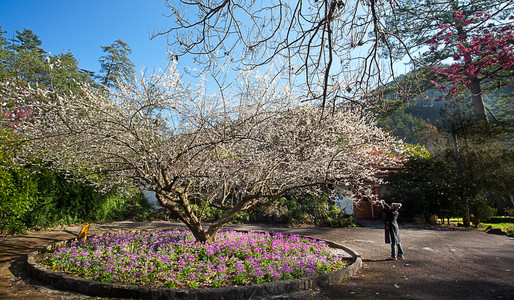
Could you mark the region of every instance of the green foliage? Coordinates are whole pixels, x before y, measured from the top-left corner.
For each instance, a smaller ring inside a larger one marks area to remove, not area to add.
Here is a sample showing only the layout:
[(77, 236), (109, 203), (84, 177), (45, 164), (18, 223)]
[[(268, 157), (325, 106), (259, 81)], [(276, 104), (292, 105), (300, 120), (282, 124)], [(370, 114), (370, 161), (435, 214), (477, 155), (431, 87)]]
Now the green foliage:
[(16, 31), (16, 38), (9, 44), (4, 45), (7, 52), (5, 59), (1, 62), (8, 71), (4, 76), (11, 78), (19, 82), (22, 82), (34, 85), (35, 84), (43, 84), (48, 85), (48, 74), (50, 70), (45, 61), (45, 51), (39, 47), (42, 43), (38, 36), (35, 33), (28, 29), (24, 29), (23, 32)]
[(499, 139), (503, 141), (511, 147), (514, 146), (514, 89), (510, 87), (504, 87), (494, 93), (490, 92), (484, 96), (486, 105), (491, 108), (491, 111), (494, 118), (494, 122)]
[(501, 215), (512, 217), (514, 217), (514, 208), (512, 207), (508, 207), (503, 209), (503, 214)]
[(431, 155), (429, 151), (425, 148), (425, 146), (417, 144), (416, 145), (405, 143), (403, 144), (404, 148), (404, 155), (410, 158), (429, 159)]
[(20, 170), (17, 172), (11, 172), (5, 169), (0, 169), (0, 232), (19, 232), (28, 228), (27, 223), (32, 221), (30, 216), (37, 203), (37, 198), (33, 196), (37, 195), (37, 185), (30, 181), (24, 179), (28, 174), (24, 170)]
[(29, 84), (65, 92), (74, 92), (78, 90), (78, 85), (82, 83), (92, 83), (90, 76), (78, 68), (78, 62), (70, 52), (55, 55), (51, 55), (41, 48), (42, 42), (36, 34), (27, 28), (22, 32), (16, 31), (16, 37), (13, 41), (8, 41), (2, 36), (3, 32), (0, 27), (0, 80), (11, 80), (23, 86)]
[[(302, 224), (335, 227), (350, 227), (354, 226), (352, 216), (348, 216), (340, 209), (335, 204), (327, 195), (316, 197), (309, 195), (302, 194), (298, 195), (289, 195), (282, 197), (272, 207), (256, 207), (251, 210), (239, 212), (231, 222), (234, 224), (241, 224), (251, 222), (281, 223), (294, 226)], [(203, 222), (211, 222), (222, 217), (226, 212), (219, 208), (208, 205), (201, 212)], [(191, 204), (192, 208), (198, 215), (202, 206), (196, 204)], [(167, 214), (164, 219), (170, 218)]]
[[(207, 205), (203, 211), (203, 216), (202, 220), (206, 222), (213, 221), (221, 218), (226, 212), (223, 210), (219, 208)], [(245, 211), (241, 211), (235, 216), (231, 222), (233, 224), (240, 224), (249, 222), (251, 219), (251, 215), (249, 212)], [(197, 205), (193, 204), (191, 205), (192, 209), (197, 212), (199, 211), (199, 207)]]
[(412, 220), (415, 217), (421, 215), (427, 220), (434, 214), (443, 217), (461, 216), (465, 207), (469, 207), (472, 214), (480, 219), (488, 219), (491, 214), (491, 208), (486, 204), (496, 197), (503, 195), (510, 195), (514, 193), (512, 185), (514, 178), (514, 157), (512, 149), (508, 151), (504, 150), (501, 143), (497, 143), (494, 139), (477, 136), (467, 136), (460, 148), (459, 157), (461, 174), (459, 174), (451, 143), (437, 155), (431, 155), (427, 157), (415, 157), (410, 159), (400, 171), (391, 174), (387, 179), (389, 183), (386, 200), (404, 203), (402, 216)]
[[(39, 228), (71, 223), (96, 222), (129, 218), (137, 218), (146, 219), (150, 217), (150, 208), (139, 191), (133, 190), (123, 196), (114, 190), (104, 194), (98, 192), (90, 185), (69, 180), (64, 174), (33, 166), (22, 168), (12, 168), (9, 163), (9, 159), (14, 156), (17, 148), (16, 139), (9, 127), (0, 128), (0, 232), (17, 233), (27, 229)], [(0, 80), (14, 82), (23, 87), (29, 84), (66, 93), (77, 92), (79, 84), (92, 83), (90, 74), (78, 68), (78, 62), (70, 52), (51, 55), (41, 48), (42, 42), (34, 32), (28, 29), (17, 31), (14, 39), (10, 42), (2, 36), (5, 32), (0, 29)], [(7, 109), (12, 108), (14, 103), (4, 103)]]
[(344, 211), (343, 211), (338, 207), (335, 205), (329, 205), (329, 210), (327, 211), (325, 220), (320, 224), (322, 225), (330, 227), (351, 227), (355, 226), (353, 222), (353, 218), (354, 217), (345, 215)]
[(486, 102), (492, 103), (492, 110), (501, 123), (507, 125), (514, 126), (514, 102), (513, 100), (514, 96), (514, 92), (512, 88), (507, 88), (505, 87), (500, 90), (504, 93), (493, 94), (495, 93), (488, 93), (487, 95)]
[(424, 141), (428, 131), (430, 131), (430, 126), (422, 119), (406, 111), (407, 107), (402, 106), (380, 115), (378, 121), (378, 125), (398, 137), (409, 143), (420, 143)]
[(275, 216), (277, 216), (281, 222), (292, 225), (307, 224), (322, 226), (343, 227), (353, 226), (353, 220), (351, 216), (347, 216), (344, 212), (336, 206), (333, 200), (326, 195), (322, 195), (317, 197), (310, 195), (301, 194), (297, 195), (288, 195), (280, 199), (275, 210)]
[(462, 203), (459, 199), (460, 191), (462, 183), (455, 181), (456, 173), (453, 163), (432, 157), (426, 158), (421, 157), (411, 159), (405, 164), (404, 168), (395, 173), (391, 173), (387, 179), (389, 183), (388, 187), (388, 191), (384, 198), (389, 202), (399, 202), (403, 204), (402, 209), (403, 210), (402, 217), (412, 221), (418, 216), (422, 216), (427, 220), (433, 215), (448, 217), (458, 215), (462, 208)]
[(77, 60), (70, 51), (54, 56), (49, 59), (50, 66), (50, 85), (52, 89), (67, 92), (79, 92), (79, 85), (83, 83), (93, 83), (91, 77), (83, 70), (79, 69)]
[(514, 224), (512, 223), (489, 223), (485, 222), (479, 224), (478, 228), (482, 230), (490, 230), (491, 228), (495, 228), (500, 229), (508, 235), (508, 236), (513, 237), (514, 237)]
[(34, 229), (75, 223), (94, 222), (102, 222), (110, 220), (120, 220), (129, 218), (142, 219), (151, 219), (150, 207), (142, 195), (138, 190), (132, 190), (123, 195), (118, 193), (114, 190), (104, 194), (95, 191), (91, 185), (70, 181), (64, 174), (36, 167), (14, 169), (0, 168), (0, 232), (19, 233), (29, 229)]
[(42, 42), (39, 38), (39, 36), (35, 34), (32, 30), (28, 29), (24, 29), (22, 32), (16, 31), (16, 36), (15, 43), (9, 47), (18, 52), (27, 50), (30, 51), (34, 51), (40, 54), (46, 53), (41, 47)]
[[(9, 55), (9, 51), (5, 48), (7, 44), (8, 46), (8, 42), (7, 39), (2, 34), (7, 33), (1, 29), (3, 28), (0, 25), (0, 62), (2, 62), (6, 61)], [(0, 80), (2, 80), (6, 77), (7, 77), (9, 71), (5, 63), (0, 63)]]
[(134, 75), (134, 65), (128, 57), (132, 52), (131, 48), (126, 43), (121, 40), (116, 40), (111, 45), (105, 46), (101, 46), (105, 55), (99, 58), (99, 60), (101, 67), (100, 73), (102, 74), (99, 78), (100, 81), (104, 86), (115, 87), (118, 80), (129, 79)]
[(485, 199), (482, 197), (478, 197), (471, 203), (470, 208), (475, 225), (479, 224), (482, 221), (487, 221), (489, 220), (496, 214), (497, 210), (492, 208), (487, 204)]

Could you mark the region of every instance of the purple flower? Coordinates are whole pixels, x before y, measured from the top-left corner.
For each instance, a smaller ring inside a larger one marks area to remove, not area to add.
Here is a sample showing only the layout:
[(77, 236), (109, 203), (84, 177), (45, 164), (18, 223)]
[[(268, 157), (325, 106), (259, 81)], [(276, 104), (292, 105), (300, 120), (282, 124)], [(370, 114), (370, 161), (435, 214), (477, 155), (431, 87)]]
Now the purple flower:
[(197, 243), (189, 232), (176, 230), (165, 230), (152, 232), (124, 232), (116, 234), (112, 233), (90, 237), (86, 242), (72, 242), (52, 252), (46, 253), (41, 262), (63, 271), (102, 281), (153, 286), (170, 286), (185, 287), (206, 286), (206, 282), (210, 282), (213, 287), (231, 283), (231, 279), (238, 284), (247, 284), (313, 275), (323, 271), (344, 267), (341, 257), (331, 255), (326, 244), (322, 241), (290, 235), (262, 233), (244, 233), (232, 231), (223, 231), (218, 234), (218, 241), (214, 243)]

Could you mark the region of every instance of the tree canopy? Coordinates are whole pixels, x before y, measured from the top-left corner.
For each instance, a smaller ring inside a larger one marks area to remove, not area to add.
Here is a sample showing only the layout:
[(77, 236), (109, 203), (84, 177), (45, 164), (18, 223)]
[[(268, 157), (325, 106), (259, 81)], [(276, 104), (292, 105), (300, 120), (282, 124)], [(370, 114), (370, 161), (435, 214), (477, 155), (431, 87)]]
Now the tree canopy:
[(123, 80), (130, 80), (135, 72), (134, 65), (128, 57), (132, 52), (132, 51), (128, 44), (119, 39), (107, 46), (101, 46), (105, 55), (100, 57), (99, 60), (101, 69), (99, 79), (102, 85), (110, 87), (116, 86), (118, 81)]
[(448, 97), (453, 97), (458, 92), (469, 94), (476, 114), (479, 119), (486, 120), (487, 113), (484, 106), (482, 93), (489, 88), (506, 85), (512, 82), (514, 68), (512, 62), (514, 58), (514, 49), (512, 45), (514, 30), (512, 13), (514, 9), (514, 1), (460, 1), (456, 0), (434, 1), (428, 0), (419, 2), (407, 1), (396, 1), (396, 6), (387, 16), (387, 32), (391, 35), (386, 46), (388, 53), (393, 53), (390, 49), (395, 49), (396, 56), (400, 58), (407, 54), (413, 56), (412, 61), (424, 75), (420, 77), (430, 81), (429, 69), (433, 74), (431, 82), (439, 88)]
[[(159, 202), (190, 228), (199, 241), (214, 241), (217, 232), (239, 212), (260, 205), (267, 205), (293, 189), (316, 193), (333, 184), (345, 185), (357, 193), (365, 193), (367, 185), (374, 180), (377, 167), (398, 163), (396, 148), (397, 141), (376, 126), (370, 113), (357, 107), (341, 107), (320, 122), (320, 108), (310, 105), (302, 105), (271, 77), (254, 73), (240, 75), (238, 88), (229, 93), (206, 95), (204, 87), (191, 87), (181, 82), (177, 70), (172, 68), (167, 76), (157, 76), (121, 84), (108, 95), (86, 85), (80, 93), (68, 95), (37, 89), (18, 89), (6, 83), (2, 87), (2, 98), (22, 101), (33, 113), (13, 125), (16, 134), (21, 136), (24, 152), (52, 162), (52, 167), (97, 177), (107, 176), (109, 184), (129, 181), (156, 192)], [(193, 210), (192, 200), (202, 203), (201, 207), (213, 205), (222, 209), (227, 213), (204, 230), (200, 222), (201, 210)], [(55, 100), (33, 102), (34, 98)], [(22, 154), (14, 159), (24, 160)]]
[(229, 60), (239, 69), (252, 69), (271, 64), (275, 67), (277, 76), (283, 76), (290, 85), (303, 90), (304, 99), (320, 101), (322, 107), (346, 101), (356, 101), (376, 86), (388, 82), (390, 73), (385, 71), (389, 66), (383, 66), (378, 46), (384, 37), (383, 28), (379, 22), (390, 2), (325, 0), (317, 1), (266, 1), (226, 0), (222, 1), (166, 1), (172, 24), (167, 30), (156, 31), (155, 35), (168, 35), (170, 45), (177, 58), (189, 54), (194, 55), (195, 61), (207, 69), (220, 65)]

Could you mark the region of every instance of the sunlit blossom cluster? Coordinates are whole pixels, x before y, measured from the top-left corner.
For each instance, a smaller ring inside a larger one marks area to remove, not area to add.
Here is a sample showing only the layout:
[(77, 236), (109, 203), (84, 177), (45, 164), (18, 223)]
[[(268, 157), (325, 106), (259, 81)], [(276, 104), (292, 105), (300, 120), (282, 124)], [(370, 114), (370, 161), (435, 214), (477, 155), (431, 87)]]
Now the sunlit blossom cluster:
[(51, 269), (89, 279), (110, 283), (163, 287), (180, 287), (195, 288), (253, 284), (311, 276), (341, 269), (346, 265), (343, 256), (334, 254), (324, 241), (291, 235), (249, 232), (223, 231), (219, 233), (217, 242), (209, 243), (196, 242), (190, 232), (177, 230), (162, 230), (164, 231), (108, 233), (89, 237), (86, 241), (74, 241), (52, 251), (45, 253), (40, 262)]

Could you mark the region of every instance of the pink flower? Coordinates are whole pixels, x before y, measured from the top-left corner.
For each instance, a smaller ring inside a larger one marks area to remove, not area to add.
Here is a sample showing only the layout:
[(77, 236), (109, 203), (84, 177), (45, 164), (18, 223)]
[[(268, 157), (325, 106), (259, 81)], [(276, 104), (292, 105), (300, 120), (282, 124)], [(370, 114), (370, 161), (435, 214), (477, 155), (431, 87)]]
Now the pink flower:
[(465, 15), (461, 12), (463, 11), (456, 11), (454, 12), (455, 20), (457, 21), (461, 20), (465, 18)]

